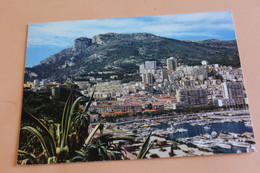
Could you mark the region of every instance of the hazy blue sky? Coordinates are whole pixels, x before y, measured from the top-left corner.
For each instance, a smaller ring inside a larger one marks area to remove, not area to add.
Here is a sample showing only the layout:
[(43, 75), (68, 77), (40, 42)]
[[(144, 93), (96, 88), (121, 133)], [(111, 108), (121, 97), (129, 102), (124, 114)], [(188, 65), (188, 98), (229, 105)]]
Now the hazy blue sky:
[(38, 64), (41, 60), (45, 59), (51, 55), (56, 53), (65, 48), (73, 47), (73, 40), (79, 37), (86, 37), (91, 38), (95, 35), (111, 32), (120, 33), (136, 33), (145, 32), (154, 34), (160, 36), (182, 40), (203, 40), (208, 39), (231, 40), (236, 39), (234, 29), (232, 16), (231, 12), (226, 12), (196, 13), (189, 14), (167, 15), (160, 16), (142, 17), (121, 18), (107, 19), (85, 20), (76, 21), (54, 22), (47, 23), (29, 24), (28, 31), (27, 48), (26, 67), (31, 67)]

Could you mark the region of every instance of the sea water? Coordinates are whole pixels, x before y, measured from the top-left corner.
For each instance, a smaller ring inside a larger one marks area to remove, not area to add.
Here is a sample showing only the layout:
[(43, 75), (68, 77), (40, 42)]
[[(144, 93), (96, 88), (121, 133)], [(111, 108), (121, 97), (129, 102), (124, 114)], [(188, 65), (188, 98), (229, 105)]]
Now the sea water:
[[(227, 123), (223, 123), (211, 124), (209, 129), (205, 129), (204, 126), (205, 125), (196, 125), (192, 126), (191, 124), (187, 123), (185, 123), (177, 125), (173, 125), (174, 129), (176, 129), (183, 128), (188, 130), (188, 131), (180, 133), (176, 133), (168, 134), (168, 137), (176, 139), (181, 138), (191, 137), (204, 135), (205, 133), (210, 134), (214, 131), (218, 133), (218, 134), (223, 131), (227, 132), (231, 132), (239, 134), (241, 134), (245, 132), (253, 132), (253, 131), (252, 127), (245, 126), (244, 122), (225, 122)], [(165, 129), (170, 128), (170, 124), (164, 123), (159, 124), (156, 128), (161, 129)]]
[[(172, 133), (165, 135), (173, 139), (184, 138), (188, 137), (201, 136), (205, 134), (212, 134), (210, 133), (214, 131), (218, 133), (223, 132), (230, 132), (234, 133), (241, 134), (245, 132), (253, 132), (253, 131), (252, 127), (245, 126), (244, 122), (227, 122), (225, 123), (210, 124), (209, 128), (207, 129), (204, 128), (205, 125), (194, 125), (194, 126), (188, 123), (185, 123), (177, 125), (172, 125), (174, 129), (178, 129), (182, 128), (187, 129), (187, 131), (180, 133)], [(233, 147), (230, 149), (226, 149), (218, 147), (217, 146), (218, 150), (219, 150), (225, 153), (237, 153), (239, 149), (241, 153), (246, 152), (246, 148), (242, 147)], [(171, 124), (161, 123), (161, 124), (156, 127), (156, 128), (161, 129), (166, 129), (171, 127)]]

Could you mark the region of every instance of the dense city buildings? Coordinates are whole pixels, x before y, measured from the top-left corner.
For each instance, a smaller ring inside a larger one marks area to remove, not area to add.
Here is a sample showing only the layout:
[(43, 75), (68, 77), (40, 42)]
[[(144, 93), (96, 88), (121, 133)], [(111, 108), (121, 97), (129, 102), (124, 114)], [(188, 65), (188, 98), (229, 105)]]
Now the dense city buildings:
[[(133, 74), (128, 74), (124, 77), (138, 76), (141, 75), (139, 79), (125, 81), (118, 79), (119, 74), (99, 72), (97, 75), (91, 75), (87, 76), (82, 80), (68, 78), (65, 83), (61, 83), (44, 79), (40, 81), (36, 79), (32, 82), (26, 82), (24, 85), (25, 91), (28, 90), (38, 93), (47, 92), (51, 94), (50, 99), (60, 100), (64, 91), (74, 87), (80, 94), (89, 98), (93, 95), (94, 98), (88, 110), (90, 123), (95, 124), (101, 122), (105, 124), (105, 129), (109, 134), (116, 134), (126, 136), (136, 136), (138, 140), (143, 140), (146, 136), (151, 135), (152, 141), (156, 143), (150, 150), (150, 158), (156, 154), (159, 157), (197, 155), (208, 155), (220, 152), (226, 152), (235, 153), (256, 151), (249, 114), (246, 95), (243, 83), (242, 68), (234, 68), (230, 66), (224, 66), (217, 64), (210, 64), (206, 61), (202, 61), (201, 65), (191, 66), (178, 63), (176, 58), (171, 57), (157, 67), (156, 61), (146, 61), (139, 66), (139, 71)], [(137, 144), (125, 144), (124, 147), (128, 153), (135, 153)], [(79, 102), (81, 108), (84, 109), (89, 104), (89, 100)], [(232, 132), (239, 130), (240, 134)], [(166, 149), (168, 152), (161, 151)]]
[(245, 104), (245, 95), (242, 82), (224, 82), (222, 83), (224, 94), (224, 98), (227, 99), (232, 100), (230, 101), (234, 104), (236, 104), (240, 105)]
[(177, 91), (177, 96), (176, 94), (177, 100), (177, 102), (187, 104), (185, 105), (194, 106), (202, 106), (207, 104), (207, 97), (206, 90), (202, 89), (195, 89), (189, 90), (185, 89), (181, 89)]
[[(222, 24), (233, 26), (231, 12), (222, 12), (218, 18), (218, 13), (210, 14), (199, 14), (171, 16), (157, 16), (136, 18), (108, 19), (85, 21), (68, 23), (69, 28), (51, 24), (30, 26), (28, 37), (28, 45), (38, 49), (28, 47), (24, 73), (24, 85), (21, 114), (20, 138), (16, 161), (20, 165), (84, 162), (112, 160), (124, 160), (175, 157), (218, 154), (223, 153), (241, 153), (257, 151), (248, 104), (234, 31), (230, 27), (225, 29), (217, 27)], [(39, 38), (44, 36), (56, 43), (49, 46), (40, 46)], [(175, 26), (179, 24), (192, 27), (196, 24), (195, 34), (186, 34), (194, 31)], [(63, 33), (61, 37), (52, 34), (58, 30)], [(70, 38), (76, 38), (72, 47), (69, 46)], [(42, 32), (41, 27), (47, 27), (49, 32)], [(140, 27), (130, 27), (135, 25), (141, 26), (141, 33), (136, 33), (136, 29), (140, 31)], [(207, 29), (206, 35), (196, 33)], [(210, 22), (212, 31), (204, 24)], [(216, 39), (212, 33), (219, 36), (222, 40)], [(134, 25), (129, 25), (129, 21), (134, 21)], [(43, 57), (50, 53), (48, 59)], [(66, 47), (64, 50), (60, 44)], [(48, 50), (50, 46), (55, 48)]]
[(242, 70), (239, 68), (234, 68), (230, 66), (222, 66), (218, 64), (209, 65), (205, 60), (201, 62), (201, 66), (196, 66), (178, 65), (177, 58), (169, 57), (171, 58), (166, 59), (165, 66), (162, 65), (158, 67), (156, 61), (145, 61), (143, 64), (139, 65), (139, 74), (143, 81), (131, 81), (128, 83), (122, 83), (121, 80), (116, 80), (118, 76), (114, 75), (110, 76), (108, 80), (93, 76), (88, 77), (89, 81), (73, 81), (72, 78), (68, 78), (63, 84), (45, 80), (40, 81), (36, 79), (32, 82), (25, 83), (24, 86), (38, 92), (49, 90), (51, 90), (53, 98), (60, 98), (60, 88), (65, 87), (71, 87), (71, 85), (76, 85), (79, 91), (84, 95), (88, 97), (94, 92), (94, 96), (97, 100), (92, 104), (90, 110), (106, 115), (106, 116), (120, 113), (139, 112), (145, 111), (148, 107), (153, 110), (168, 110), (181, 109), (189, 107), (201, 107), (209, 105), (213, 105), (219, 107), (237, 105), (243, 105), (247, 104), (247, 100), (243, 84)]

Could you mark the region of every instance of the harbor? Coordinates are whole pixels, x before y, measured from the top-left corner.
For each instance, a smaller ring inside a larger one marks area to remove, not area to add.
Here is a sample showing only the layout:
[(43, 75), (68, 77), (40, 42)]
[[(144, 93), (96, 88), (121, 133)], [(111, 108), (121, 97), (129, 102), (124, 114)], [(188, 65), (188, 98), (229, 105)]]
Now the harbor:
[[(183, 114), (177, 115), (157, 116), (150, 118), (135, 117), (135, 119), (122, 119), (114, 123), (107, 123), (107, 130), (108, 132), (123, 136), (135, 136), (138, 141), (142, 141), (147, 135), (152, 134), (151, 140), (153, 145), (148, 154), (148, 158), (161, 157), (175, 157), (199, 155), (208, 155), (226, 153), (233, 153), (254, 152), (257, 150), (255, 144), (252, 126), (248, 110), (234, 110), (232, 111), (224, 111), (201, 113), (197, 113), (182, 115)], [(126, 147), (132, 154), (136, 154), (134, 148), (138, 148), (140, 144), (136, 143), (131, 146)]]

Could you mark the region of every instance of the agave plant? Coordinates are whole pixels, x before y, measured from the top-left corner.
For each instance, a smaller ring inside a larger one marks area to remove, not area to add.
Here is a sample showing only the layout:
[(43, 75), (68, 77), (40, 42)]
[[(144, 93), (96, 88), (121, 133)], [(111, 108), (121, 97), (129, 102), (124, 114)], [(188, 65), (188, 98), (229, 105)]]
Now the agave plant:
[[(37, 152), (31, 149), (29, 153), (27, 147), (35, 146), (33, 142), (32, 145), (20, 148), (26, 150), (19, 150), (18, 155), (18, 164), (25, 164), (48, 163), (48, 164), (60, 162), (80, 161), (84, 162), (88, 161), (105, 160), (116, 160), (127, 159), (127, 153), (121, 145), (120, 143), (115, 144), (114, 141), (121, 140), (133, 141), (134, 139), (130, 137), (114, 137), (113, 135), (103, 134), (103, 123), (97, 124), (89, 135), (88, 132), (88, 127), (90, 123), (87, 112), (91, 104), (91, 100), (93, 99), (94, 91), (87, 105), (82, 111), (76, 109), (78, 102), (83, 98), (80, 97), (73, 101), (72, 92), (69, 96), (65, 104), (62, 116), (62, 120), (61, 123), (55, 123), (45, 119), (43, 121), (37, 118), (33, 115), (25, 110), (23, 110), (23, 117), (30, 121), (31, 125), (28, 125), (21, 128), (21, 131), (25, 131), (31, 135), (29, 142), (33, 141), (37, 141), (41, 149), (40, 151), (37, 147)], [(150, 139), (151, 133), (147, 138), (137, 158), (140, 159), (144, 158), (151, 147)], [(97, 131), (101, 131), (97, 137)], [(44, 122), (47, 122), (47, 126)]]
[(151, 132), (148, 137), (146, 139), (143, 145), (142, 146), (142, 147), (137, 157), (137, 159), (141, 159), (145, 158), (145, 157), (149, 150), (152, 146), (152, 144), (150, 140), (151, 134)]
[(73, 158), (72, 157), (72, 161), (79, 161), (84, 162), (89, 160), (89, 152), (87, 148), (88, 146), (95, 134), (97, 132), (101, 125), (101, 123), (97, 125), (96, 125), (94, 129), (92, 131), (88, 136), (84, 143), (83, 148), (82, 148), (78, 151), (76, 151), (77, 155)]
[(34, 137), (36, 137), (39, 142), (40, 142), (42, 150), (44, 154), (43, 154), (46, 158), (46, 160), (49, 160), (47, 159), (56, 155), (56, 145), (54, 141), (53, 137), (48, 128), (38, 119), (27, 111), (23, 110), (23, 116), (25, 116), (30, 120), (32, 120), (37, 127), (30, 126), (26, 126), (21, 128), (21, 131), (27, 131), (31, 133)]
[[(121, 145), (120, 143), (116, 144), (112, 142), (119, 140), (125, 140), (133, 142), (135, 138), (129, 137), (114, 137), (113, 135), (109, 134), (103, 134), (103, 124), (101, 123), (95, 126), (95, 127), (89, 135), (85, 142), (84, 147), (82, 148), (78, 151), (76, 151), (77, 155), (72, 159), (72, 161), (83, 162), (90, 161), (94, 161), (115, 160), (122, 160), (126, 159), (125, 155), (127, 155), (125, 150)], [(96, 133), (99, 129), (101, 134), (97, 137), (95, 137)]]
[(94, 141), (92, 145), (90, 145), (90, 148), (98, 149), (98, 152), (99, 160), (123, 160), (127, 159), (127, 153), (125, 149), (122, 146), (120, 142), (118, 143), (114, 143), (115, 141), (120, 140), (128, 141), (133, 142), (134, 140), (134, 138), (130, 137), (114, 137), (114, 136), (110, 134), (106, 134), (99, 137), (95, 140)]
[[(68, 158), (69, 151), (72, 152), (75, 147), (69, 147), (69, 142), (72, 142), (68, 139), (72, 139), (73, 135), (79, 137), (76, 132), (72, 132), (72, 125), (76, 125), (72, 121), (72, 119), (76, 121), (79, 129), (84, 130), (80, 126), (84, 125), (85, 130), (86, 132), (89, 124), (88, 118), (84, 124), (80, 124), (80, 119), (74, 118), (75, 114), (75, 109), (82, 97), (80, 97), (73, 101), (73, 93), (71, 92), (65, 104), (62, 116), (62, 120), (61, 124), (57, 124), (51, 123), (48, 128), (43, 122), (30, 113), (23, 109), (23, 117), (26, 117), (33, 125), (22, 127), (20, 131), (27, 131), (31, 133), (40, 143), (42, 150), (42, 155), (46, 157), (47, 163), (65, 162)], [(88, 104), (82, 113), (85, 117), (86, 112), (87, 112), (93, 98), (94, 91), (88, 103)], [(25, 151), (20, 151), (20, 155), (23, 152), (26, 156)]]
[(78, 151), (76, 151), (77, 155), (76, 156), (72, 158), (72, 162), (87, 162), (88, 160), (87, 161), (88, 155), (87, 150), (86, 152), (83, 148)]
[[(116, 144), (112, 141), (119, 140), (124, 140), (132, 142), (134, 141), (134, 138), (130, 137), (112, 137), (114, 136), (108, 134), (100, 136), (95, 139), (93, 139), (95, 134), (96, 133), (98, 129), (100, 129), (101, 124), (98, 124), (93, 130), (86, 141), (84, 147), (82, 148), (78, 151), (76, 151), (77, 155), (71, 160), (74, 162), (79, 162), (94, 161), (115, 160), (121, 160), (130, 159), (127, 155), (127, 151), (120, 145), (120, 143)], [(149, 150), (152, 146), (151, 139), (150, 141), (151, 134), (149, 134), (141, 148), (141, 149), (137, 157), (137, 159), (144, 159)], [(89, 142), (92, 141), (92, 143)]]
[[(72, 137), (76, 137), (77, 139), (76, 149), (81, 149), (78, 147), (82, 147), (84, 143), (85, 139), (88, 135), (88, 130), (87, 130), (90, 124), (90, 115), (85, 112), (86, 113), (81, 112), (77, 112), (74, 116), (72, 126), (72, 130), (74, 131), (74, 135), (69, 136)], [(69, 141), (73, 141), (73, 138), (72, 140)]]
[(22, 165), (31, 164), (37, 163), (37, 159), (35, 155), (24, 151), (18, 150), (18, 157), (20, 157), (18, 164)]

